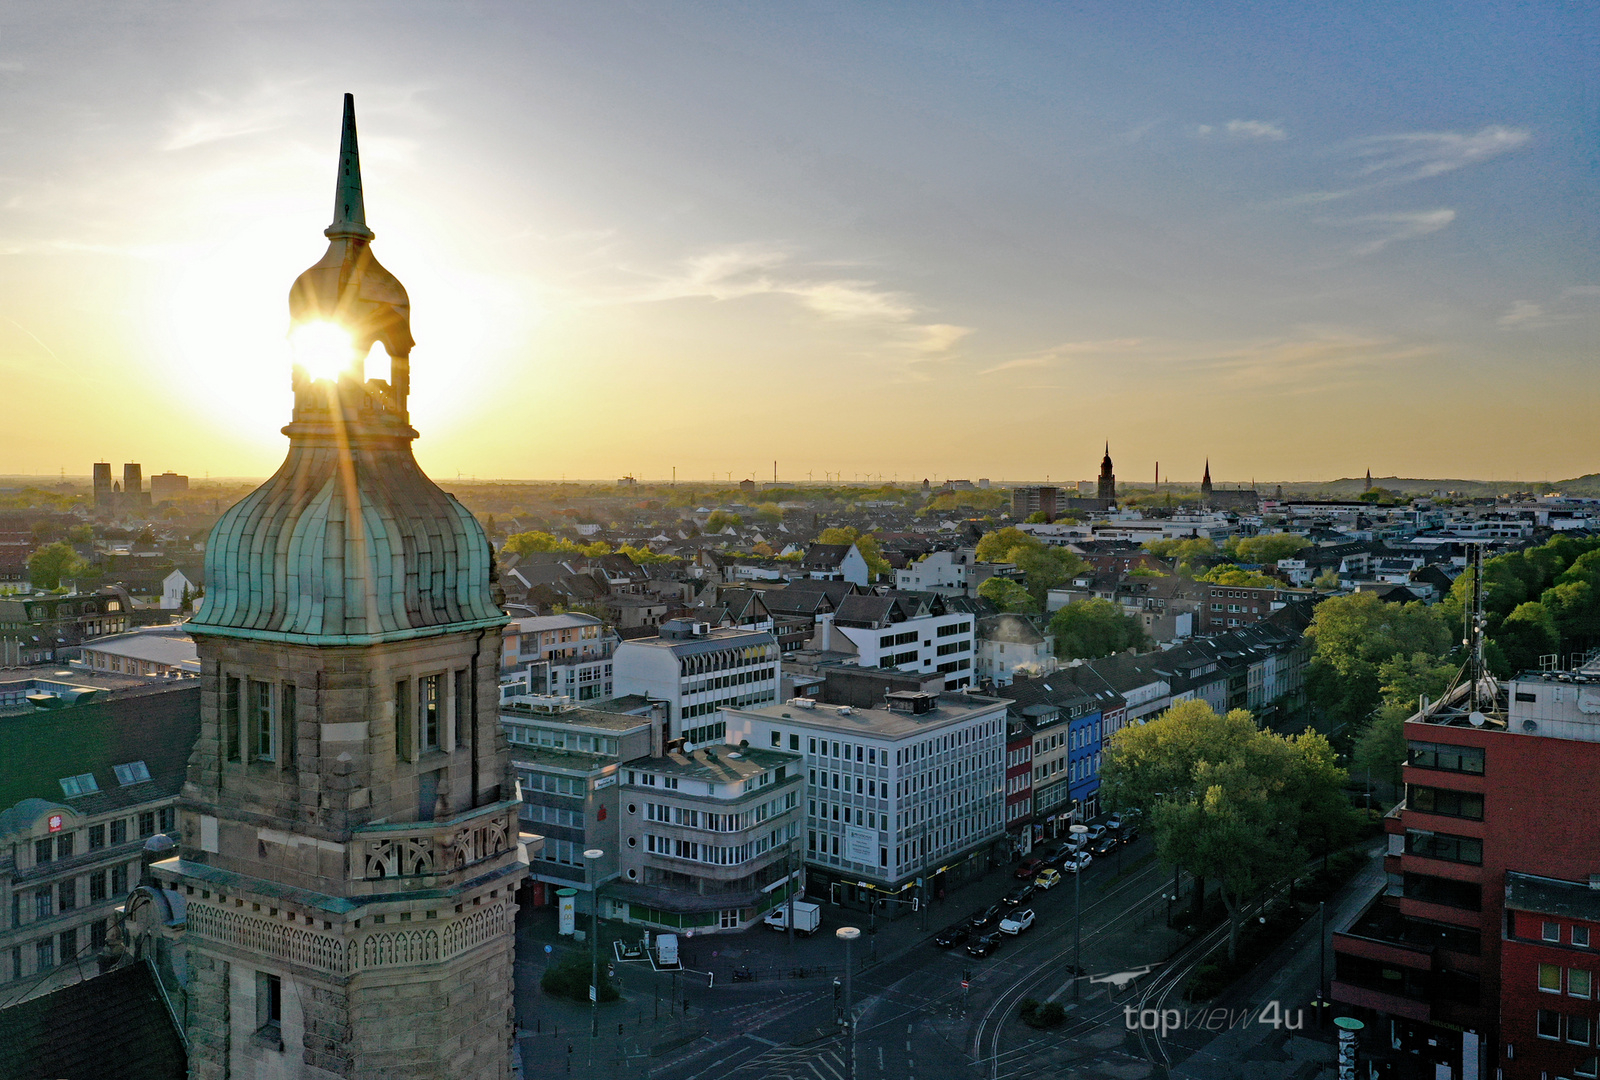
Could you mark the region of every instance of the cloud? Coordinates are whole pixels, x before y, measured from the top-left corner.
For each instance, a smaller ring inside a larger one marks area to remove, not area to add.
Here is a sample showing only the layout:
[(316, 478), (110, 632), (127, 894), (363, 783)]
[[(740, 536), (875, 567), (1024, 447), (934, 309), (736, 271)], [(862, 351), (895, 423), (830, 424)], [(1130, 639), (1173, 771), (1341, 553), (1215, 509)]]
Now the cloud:
[(1376, 233), (1373, 238), (1355, 249), (1357, 255), (1375, 254), (1394, 242), (1419, 238), (1441, 230), (1453, 222), (1457, 213), (1448, 207), (1433, 210), (1372, 214), (1330, 222), (1332, 224), (1356, 228)]
[(1532, 139), (1527, 130), (1492, 125), (1470, 134), (1455, 132), (1417, 132), (1368, 137), (1353, 144), (1353, 155), (1367, 161), (1359, 175), (1378, 177), (1388, 182), (1403, 183), (1434, 177), (1522, 148)]
[(1127, 353), (1144, 344), (1143, 339), (1133, 338), (1120, 338), (1061, 343), (1036, 353), (998, 363), (977, 372), (980, 377), (1014, 370), (1048, 368), (1063, 360)]
[(1509, 311), (1497, 320), (1498, 325), (1504, 328), (1515, 328), (1527, 323), (1542, 320), (1545, 314), (1545, 309), (1542, 305), (1522, 300), (1514, 301)]
[(814, 275), (796, 264), (787, 252), (764, 245), (731, 245), (686, 258), (675, 270), (662, 274), (642, 274), (646, 281), (617, 289), (603, 290), (585, 302), (603, 304), (637, 304), (696, 299), (724, 302), (759, 296), (785, 296), (824, 320), (852, 325), (877, 334), (882, 343), (898, 350), (925, 357), (946, 354), (973, 330), (949, 323), (921, 321), (922, 307), (906, 293), (882, 287), (875, 281), (853, 277)]
[(1228, 121), (1220, 127), (1207, 124), (1198, 125), (1193, 132), (1195, 137), (1205, 139), (1219, 134), (1238, 141), (1281, 141), (1288, 137), (1281, 123), (1258, 120), (1234, 119)]
[(1228, 121), (1224, 128), (1228, 135), (1235, 138), (1268, 141), (1279, 141), (1286, 138), (1286, 132), (1280, 124), (1257, 120), (1248, 120), (1237, 119)]
[(1048, 366), (1050, 360), (1043, 356), (1031, 356), (1003, 362), (977, 372), (980, 377), (1010, 370), (1016, 370), (1034, 368), (1042, 368)]

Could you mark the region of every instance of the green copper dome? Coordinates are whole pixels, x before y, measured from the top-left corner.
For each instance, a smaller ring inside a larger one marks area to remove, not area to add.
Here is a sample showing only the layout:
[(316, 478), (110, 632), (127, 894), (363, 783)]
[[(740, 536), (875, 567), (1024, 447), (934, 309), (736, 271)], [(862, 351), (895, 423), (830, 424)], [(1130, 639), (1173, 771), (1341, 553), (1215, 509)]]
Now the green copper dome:
[[(206, 597), (188, 628), (195, 633), (324, 645), (374, 643), (505, 623), (492, 591), (493, 552), (484, 532), (470, 512), (421, 472), (409, 445), (416, 435), (407, 418), (409, 309), (402, 286), (369, 257), (370, 230), (365, 228), (352, 99), (347, 94), (334, 224), (329, 227), (330, 252), (298, 281), (290, 302), (293, 323), (314, 316), (340, 325), (351, 336), (354, 357), (377, 340), (390, 352), (391, 380), (362, 380), (357, 363), (331, 378), (317, 378), (296, 366), (289, 455), (274, 476), (223, 515), (210, 534), (206, 558)], [(379, 277), (393, 286), (381, 298), (368, 295)]]

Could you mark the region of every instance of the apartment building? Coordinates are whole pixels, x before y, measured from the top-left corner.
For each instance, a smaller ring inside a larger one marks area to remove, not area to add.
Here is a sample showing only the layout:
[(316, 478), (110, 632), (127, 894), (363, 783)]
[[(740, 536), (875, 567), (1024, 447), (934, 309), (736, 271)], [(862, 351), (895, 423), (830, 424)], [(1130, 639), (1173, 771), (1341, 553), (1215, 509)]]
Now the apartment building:
[(515, 618), (502, 630), (501, 681), (503, 699), (508, 695), (565, 696), (576, 702), (603, 700), (613, 696), (613, 654), (618, 640), (614, 631), (607, 629), (597, 617), (581, 613)]
[(1389, 839), (1387, 888), (1334, 937), (1335, 972), (1331, 996), (1374, 1024), (1392, 1045), (1458, 1077), (1540, 1078), (1585, 1075), (1596, 1054), (1595, 1016), (1578, 991), (1592, 993), (1587, 955), (1594, 874), (1600, 871), (1600, 835), (1583, 823), (1593, 822), (1593, 778), (1600, 769), (1600, 664), (1592, 661), (1577, 671), (1525, 673), (1501, 685), (1485, 679), (1475, 705), (1465, 689), (1406, 722), (1405, 800), (1384, 820)]
[(938, 594), (890, 593), (884, 594), (858, 594), (845, 596), (832, 614), (818, 614), (813, 647), (821, 651), (843, 653), (862, 666), (943, 674), (945, 689), (958, 690), (973, 684), (976, 617), (967, 611), (950, 607)]
[(719, 709), (769, 704), (778, 701), (780, 652), (776, 637), (771, 632), (712, 627), (707, 623), (683, 618), (664, 621), (657, 637), (633, 639), (619, 644), (614, 655), (614, 683), (616, 695), (638, 695), (667, 704), (668, 740), (684, 739), (694, 744), (723, 742), (725, 729)]
[(9, 1002), (33, 997), (74, 982), (96, 969), (92, 959), (105, 943), (119, 906), (138, 883), (143, 844), (161, 834), (176, 836), (176, 809), (190, 750), (199, 731), (199, 684), (188, 682), (171, 688), (123, 694), (97, 702), (0, 718), (0, 856), (0, 997)]
[(659, 757), (630, 761), (621, 772), (618, 879), (603, 888), (602, 909), (617, 918), (665, 929), (692, 929), (696, 932), (733, 931), (749, 927), (800, 886), (801, 797), (804, 784), (800, 754), (769, 748), (726, 744), (665, 752)]
[[(910, 901), (920, 878), (925, 888), (924, 897), (941, 894), (948, 885), (974, 877), (1009, 854), (1005, 837), (1006, 703), (1000, 699), (962, 693), (890, 691), (878, 707), (866, 708), (800, 699), (756, 709), (727, 709), (728, 740), (803, 754), (806, 772), (804, 853), (810, 893), (862, 908), (877, 900)], [(898, 903), (888, 915), (904, 914)]]

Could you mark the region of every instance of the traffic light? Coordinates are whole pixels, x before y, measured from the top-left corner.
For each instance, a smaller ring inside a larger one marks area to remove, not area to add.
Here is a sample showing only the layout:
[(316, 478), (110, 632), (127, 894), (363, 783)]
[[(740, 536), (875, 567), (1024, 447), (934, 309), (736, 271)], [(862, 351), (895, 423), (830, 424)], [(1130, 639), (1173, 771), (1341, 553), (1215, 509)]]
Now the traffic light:
[(840, 999), (842, 991), (842, 984), (839, 978), (835, 978), (833, 981), (833, 987), (834, 997), (837, 1002)]

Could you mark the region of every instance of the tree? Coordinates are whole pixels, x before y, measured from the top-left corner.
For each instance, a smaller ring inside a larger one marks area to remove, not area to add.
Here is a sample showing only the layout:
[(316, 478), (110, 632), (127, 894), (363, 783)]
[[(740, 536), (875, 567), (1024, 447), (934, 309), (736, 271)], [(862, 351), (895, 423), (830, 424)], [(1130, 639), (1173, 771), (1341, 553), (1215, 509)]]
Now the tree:
[(1044, 544), (1035, 537), (1014, 527), (1007, 527), (986, 534), (980, 539), (976, 549), (976, 559), (980, 562), (1010, 562), (1012, 550), (1021, 549), (1043, 548)]
[(1229, 958), (1235, 958), (1238, 935), (1251, 900), (1282, 878), (1295, 872), (1307, 856), (1305, 838), (1342, 836), (1352, 815), (1341, 790), (1345, 777), (1326, 738), (1313, 731), (1287, 737), (1257, 728), (1250, 713), (1239, 709), (1219, 717), (1206, 702), (1194, 699), (1177, 704), (1149, 724), (1127, 726), (1113, 734), (1102, 771), (1102, 792), (1108, 805), (1145, 808), (1159, 857), (1169, 864), (1189, 867), (1203, 893), (1205, 880), (1216, 880), (1229, 918)]
[(1056, 655), (1063, 659), (1103, 657), (1130, 648), (1140, 649), (1148, 647), (1150, 640), (1137, 620), (1122, 613), (1115, 603), (1103, 599), (1086, 599), (1069, 603), (1055, 613), (1050, 626), (1056, 640)]
[(27, 564), (30, 582), (38, 589), (51, 590), (59, 588), (64, 581), (76, 580), (88, 571), (88, 565), (78, 557), (74, 549), (64, 541), (57, 541), (36, 550), (29, 558)]
[(1336, 568), (1329, 568), (1315, 578), (1312, 584), (1314, 588), (1323, 591), (1335, 591), (1341, 587), (1341, 580)]
[(878, 577), (890, 573), (891, 569), (876, 540), (872, 535), (864, 535), (854, 526), (825, 528), (818, 536), (816, 543), (835, 545), (843, 545), (854, 544), (866, 562), (873, 577)]
[(1280, 532), (1230, 540), (1228, 546), (1232, 555), (1240, 562), (1275, 565), (1280, 559), (1289, 558), (1312, 543), (1306, 538), (1296, 534)]
[(1243, 587), (1272, 588), (1282, 587), (1284, 583), (1280, 580), (1258, 572), (1244, 570), (1233, 564), (1223, 562), (1196, 576), (1195, 580), (1226, 586)]
[(709, 515), (705, 528), (707, 535), (717, 534), (729, 526), (736, 528), (743, 527), (743, 518), (738, 514), (720, 510), (716, 510)]
[(1049, 516), (1042, 510), (1036, 511), (1031, 514), (1025, 519), (1025, 523), (1032, 524), (1045, 524), (1049, 523)]
[(1509, 676), (1521, 671), (1539, 669), (1541, 657), (1558, 652), (1560, 642), (1554, 618), (1543, 604), (1536, 600), (1519, 604), (1504, 621), (1494, 639), (1504, 654), (1507, 667), (1500, 673)]
[(1407, 741), (1403, 726), (1405, 721), (1417, 712), (1423, 694), (1431, 701), (1437, 701), (1448, 688), (1458, 672), (1456, 665), (1442, 662), (1423, 651), (1407, 655), (1395, 655), (1379, 664), (1379, 684), (1383, 702), (1356, 741), (1352, 758), (1355, 765), (1392, 784), (1398, 784), (1401, 779), (1401, 764), (1407, 756)]
[(1001, 612), (1036, 613), (1039, 609), (1034, 598), (1026, 588), (1014, 581), (1007, 578), (995, 576), (985, 580), (978, 588), (978, 595), (994, 604)]
[(775, 525), (781, 523), (783, 516), (783, 509), (775, 502), (768, 501), (761, 504), (756, 508), (755, 515), (756, 519), (770, 525)]
[(1384, 603), (1374, 594), (1365, 592), (1327, 598), (1319, 605), (1305, 634), (1313, 640), (1313, 660), (1307, 681), (1310, 691), (1336, 721), (1354, 727), (1364, 723), (1380, 700), (1379, 665), (1393, 656), (1422, 652), (1435, 659), (1443, 656), (1453, 642), (1451, 632), (1420, 601), (1403, 605)]
[(976, 559), (981, 562), (1007, 563), (1015, 565), (1023, 572), (1028, 591), (1033, 595), (1037, 611), (1044, 609), (1048, 592), (1084, 570), (1086, 565), (1080, 557), (1064, 548), (1047, 545), (1037, 538), (1011, 526), (987, 534), (981, 538), (976, 550)]
[(522, 556), (534, 553), (559, 551), (563, 549), (562, 545), (571, 542), (559, 540), (550, 533), (538, 531), (529, 531), (513, 534), (507, 537), (501, 549), (507, 553)]

